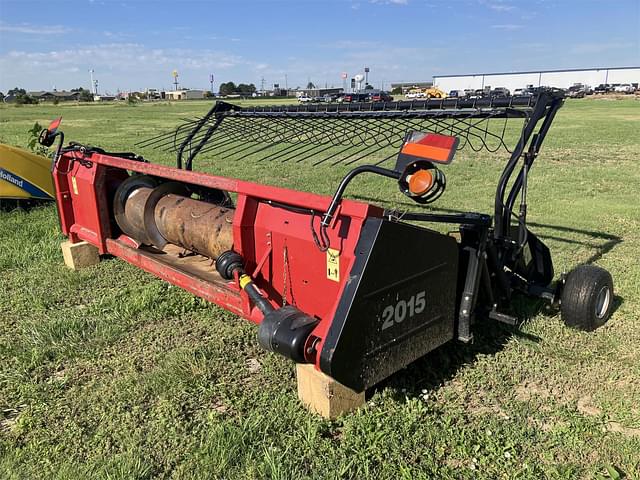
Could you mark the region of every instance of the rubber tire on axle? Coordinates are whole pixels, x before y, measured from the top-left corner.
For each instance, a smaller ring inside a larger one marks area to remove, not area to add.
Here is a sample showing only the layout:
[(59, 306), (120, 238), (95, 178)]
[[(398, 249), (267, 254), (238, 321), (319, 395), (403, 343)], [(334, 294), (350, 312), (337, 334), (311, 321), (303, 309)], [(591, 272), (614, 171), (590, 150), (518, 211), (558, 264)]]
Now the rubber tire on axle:
[(613, 280), (609, 272), (603, 268), (592, 265), (581, 265), (570, 272), (566, 279), (562, 293), (560, 307), (562, 319), (567, 326), (586, 331), (592, 331), (606, 323), (612, 312), (614, 300)]

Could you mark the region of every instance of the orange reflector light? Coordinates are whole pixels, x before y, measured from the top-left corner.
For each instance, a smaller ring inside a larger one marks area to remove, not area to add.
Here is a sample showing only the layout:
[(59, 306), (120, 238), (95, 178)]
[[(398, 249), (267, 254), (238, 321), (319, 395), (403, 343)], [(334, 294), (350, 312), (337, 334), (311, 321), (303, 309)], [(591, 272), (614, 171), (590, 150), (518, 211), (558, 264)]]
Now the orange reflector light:
[(56, 133), (57, 129), (61, 123), (62, 117), (58, 117), (57, 119), (53, 120), (50, 124), (47, 129), (50, 133)]
[(434, 180), (432, 173), (428, 170), (423, 170), (421, 169), (412, 174), (408, 179), (408, 184), (410, 192), (414, 195), (421, 196), (428, 192), (433, 186)]
[(447, 164), (451, 162), (455, 154), (459, 142), (457, 137), (429, 133), (411, 132), (406, 138), (401, 150), (401, 155), (406, 155), (417, 158), (439, 163)]

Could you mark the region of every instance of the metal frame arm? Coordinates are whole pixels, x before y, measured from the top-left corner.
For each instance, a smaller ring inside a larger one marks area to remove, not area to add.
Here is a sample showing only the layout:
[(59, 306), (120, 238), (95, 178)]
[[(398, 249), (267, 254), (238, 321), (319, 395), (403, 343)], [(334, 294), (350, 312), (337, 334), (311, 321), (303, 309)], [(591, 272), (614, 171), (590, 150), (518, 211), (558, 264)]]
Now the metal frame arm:
[[(494, 238), (509, 238), (509, 225), (515, 199), (522, 188), (526, 173), (530, 167), (546, 135), (558, 109), (562, 106), (564, 95), (558, 92), (546, 91), (540, 93), (534, 109), (508, 162), (504, 169), (497, 186), (495, 200), (495, 227)], [(533, 135), (533, 140), (530, 151), (533, 155), (528, 164), (522, 166), (505, 202), (505, 198), (508, 182)], [(545, 119), (535, 137), (534, 135), (536, 127), (541, 119)]]

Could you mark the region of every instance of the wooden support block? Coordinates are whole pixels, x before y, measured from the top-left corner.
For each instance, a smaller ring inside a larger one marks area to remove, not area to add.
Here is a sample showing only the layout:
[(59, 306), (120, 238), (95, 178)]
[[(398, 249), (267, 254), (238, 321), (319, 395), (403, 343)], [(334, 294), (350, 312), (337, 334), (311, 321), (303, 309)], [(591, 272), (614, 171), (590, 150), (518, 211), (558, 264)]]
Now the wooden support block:
[(69, 240), (62, 242), (61, 247), (65, 264), (69, 268), (76, 270), (99, 263), (100, 259), (97, 247), (85, 241), (77, 243), (71, 243)]
[(359, 393), (345, 386), (323, 373), (315, 369), (314, 365), (308, 364), (296, 364), (298, 396), (306, 407), (326, 418), (334, 419), (343, 414), (358, 408), (365, 403), (365, 392)]

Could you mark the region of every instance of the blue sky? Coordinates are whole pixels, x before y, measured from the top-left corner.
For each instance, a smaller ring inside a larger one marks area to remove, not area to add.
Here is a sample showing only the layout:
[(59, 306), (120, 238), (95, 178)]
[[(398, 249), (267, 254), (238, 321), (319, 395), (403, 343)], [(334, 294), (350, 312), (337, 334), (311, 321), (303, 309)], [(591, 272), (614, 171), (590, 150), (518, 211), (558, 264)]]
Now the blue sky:
[(171, 71), (178, 70), (181, 87), (209, 88), (209, 74), (214, 73), (216, 85), (224, 81), (255, 83), (259, 88), (262, 77), (267, 88), (275, 83), (292, 87), (305, 85), (310, 80), (319, 85), (341, 85), (340, 72), (348, 72), (350, 77), (370, 66), (370, 83), (377, 87), (391, 82), (429, 80), (435, 74), (640, 65), (640, 0), (458, 0), (450, 1), (428, 0), (239, 1), (89, 0), (0, 0), (0, 92), (18, 85), (29, 90), (90, 86), (89, 69), (94, 69), (100, 91), (137, 90), (171, 87)]

